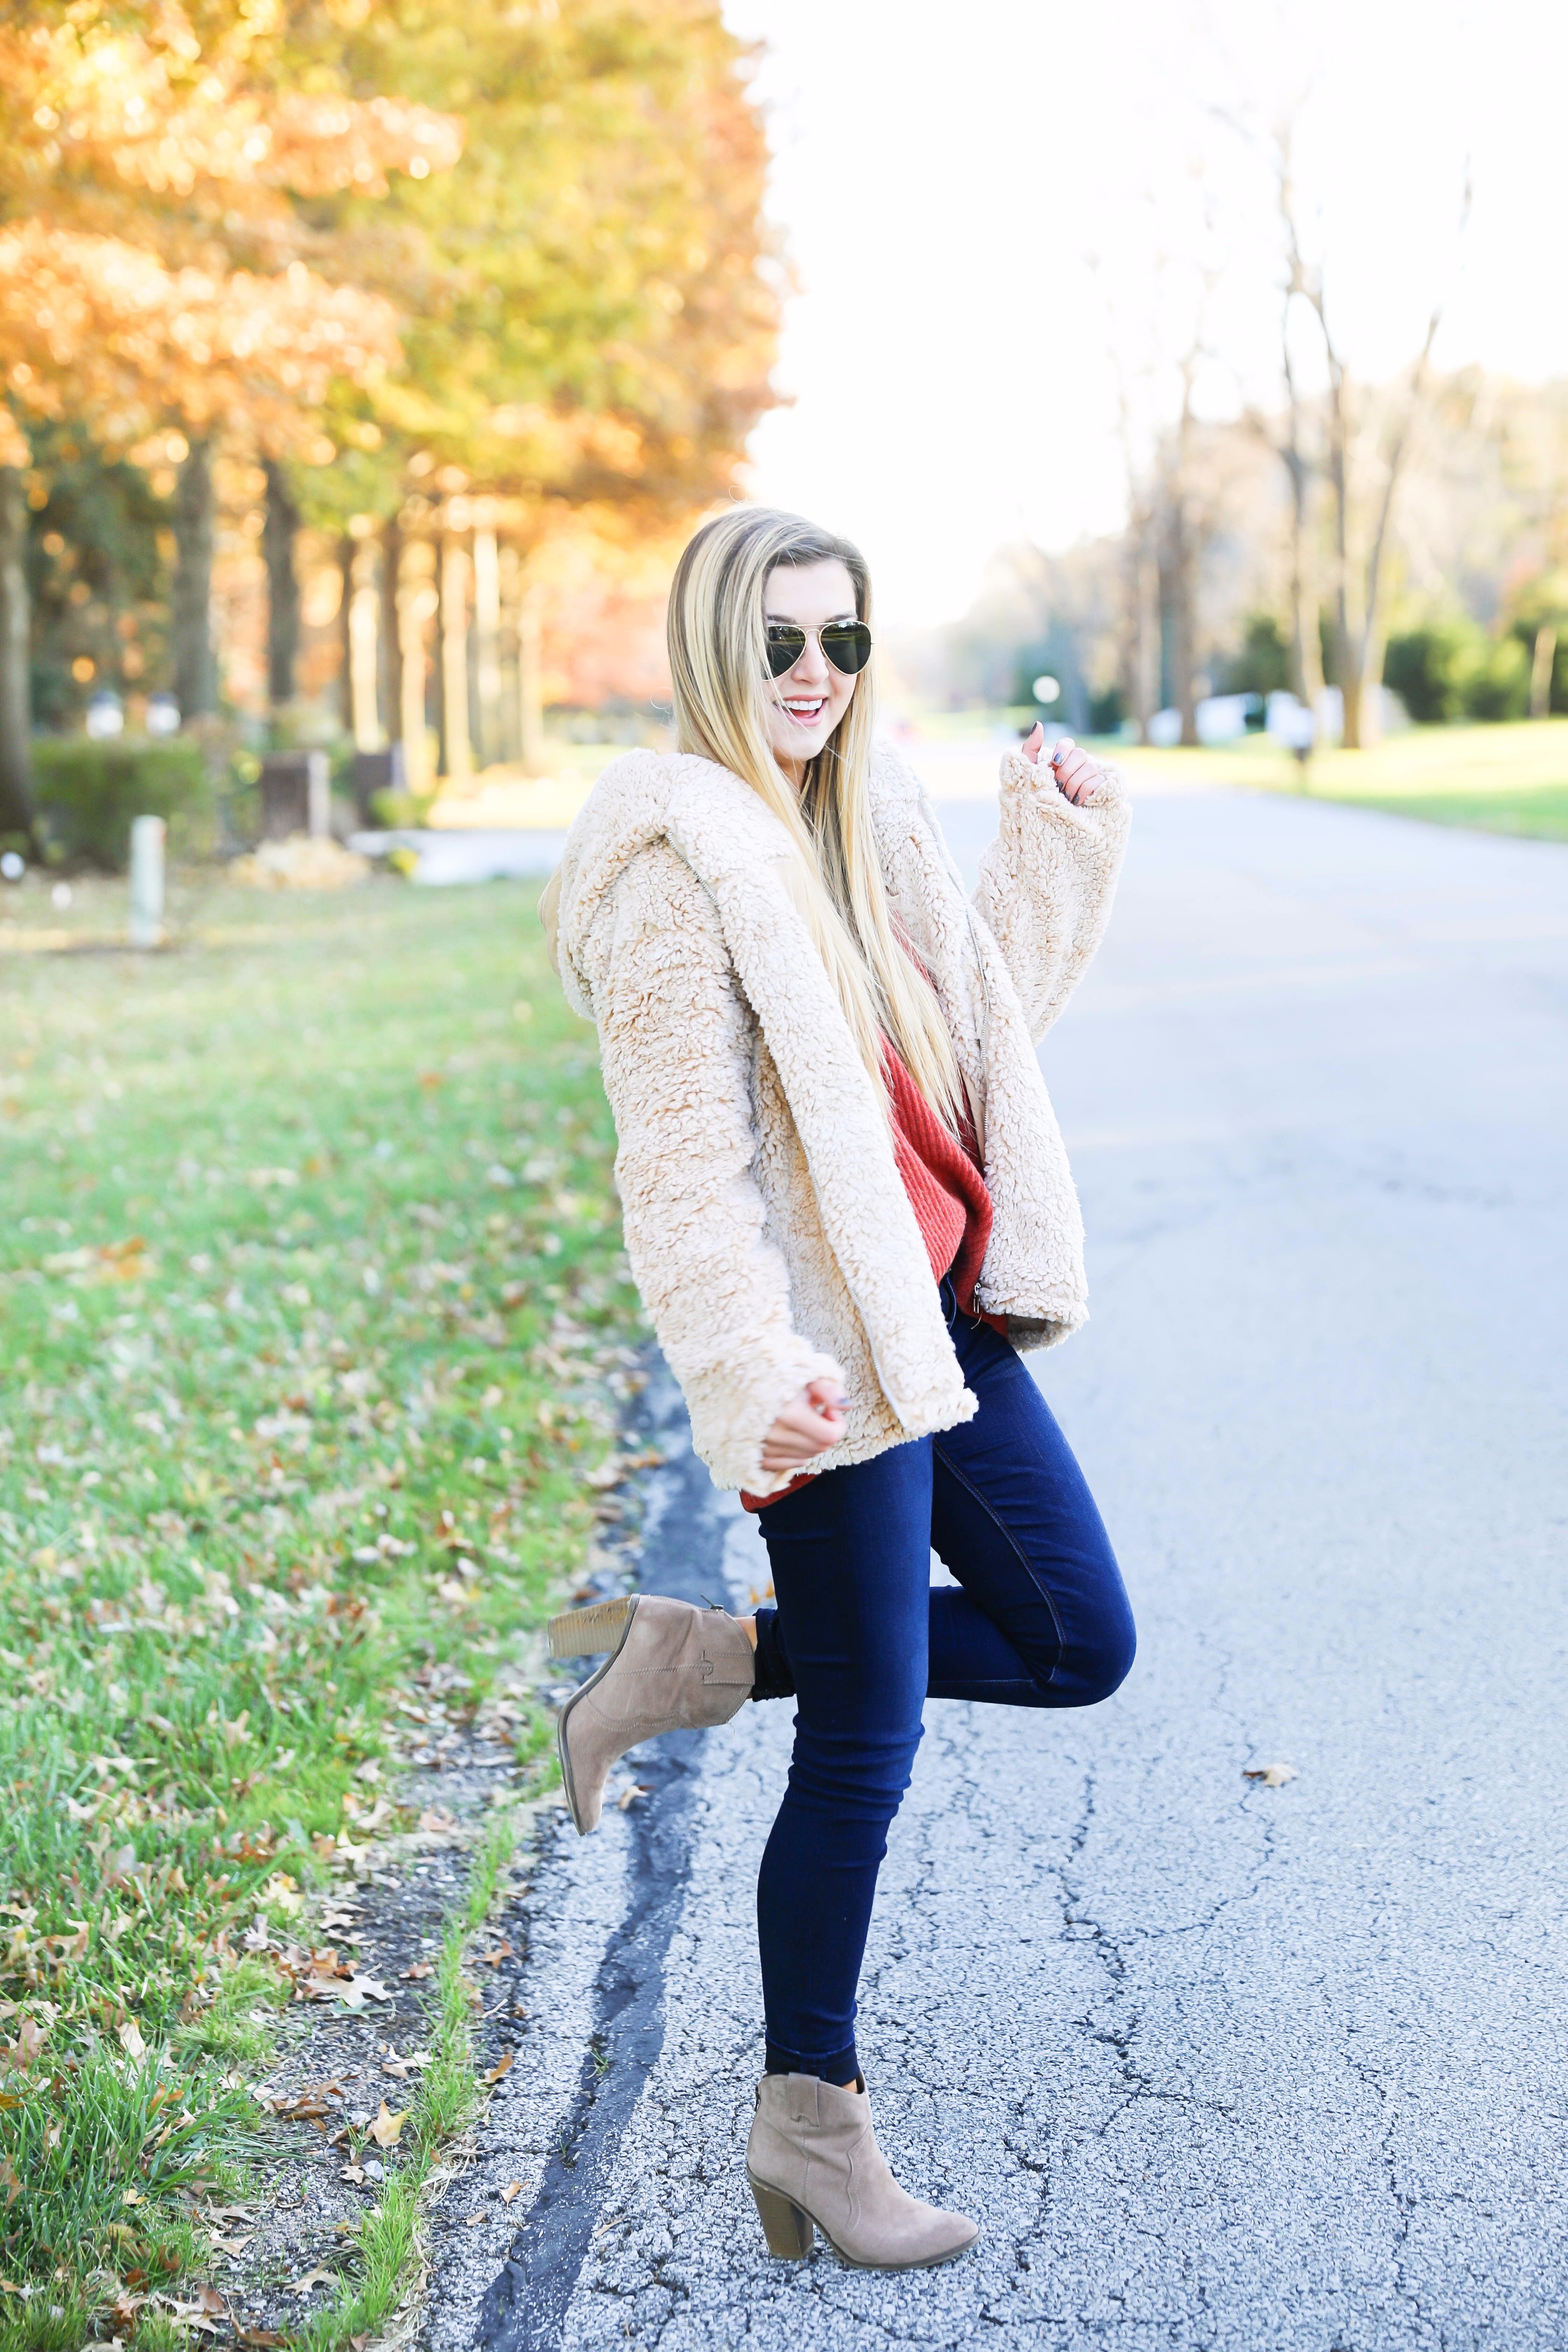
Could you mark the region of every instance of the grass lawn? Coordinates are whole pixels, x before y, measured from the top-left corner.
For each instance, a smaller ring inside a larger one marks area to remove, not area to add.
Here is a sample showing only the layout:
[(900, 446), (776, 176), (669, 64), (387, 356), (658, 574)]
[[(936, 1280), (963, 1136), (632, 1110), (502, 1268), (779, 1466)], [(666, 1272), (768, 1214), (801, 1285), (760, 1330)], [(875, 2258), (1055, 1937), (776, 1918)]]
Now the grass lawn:
[[(3, 894), (11, 953), (0, 953), (0, 2345), (68, 2347), (106, 2331), (105, 2306), (174, 2285), (202, 2257), (204, 2203), (233, 2189), (258, 2113), (247, 2094), (289, 1979), (244, 1943), (259, 1902), (287, 1918), (399, 1814), (390, 1783), (414, 1725), (457, 1712), (508, 1732), (542, 1785), (549, 1736), (521, 1671), (529, 1633), (583, 1562), (635, 1323), (609, 1174), (614, 1140), (590, 1029), (570, 1013), (545, 963), (529, 886), (427, 893), (382, 879), (338, 896), (266, 896), (207, 885), (176, 893), (173, 952), (18, 952), (60, 925), (106, 939), (124, 921), (123, 886), (79, 884), (63, 913), (38, 885)], [(405, 2136), (407, 2162), (461, 2105), (448, 2082)], [(132, 2324), (139, 2346), (184, 2340), (167, 2307), (143, 2302)]]
[(1175, 783), (1183, 778), (1297, 793), (1439, 823), (1543, 839), (1568, 840), (1568, 718), (1515, 724), (1415, 729), (1361, 753), (1329, 749), (1315, 755), (1304, 773), (1291, 756), (1256, 735), (1229, 746), (1167, 751), (1129, 747), (1114, 754), (1131, 776)]

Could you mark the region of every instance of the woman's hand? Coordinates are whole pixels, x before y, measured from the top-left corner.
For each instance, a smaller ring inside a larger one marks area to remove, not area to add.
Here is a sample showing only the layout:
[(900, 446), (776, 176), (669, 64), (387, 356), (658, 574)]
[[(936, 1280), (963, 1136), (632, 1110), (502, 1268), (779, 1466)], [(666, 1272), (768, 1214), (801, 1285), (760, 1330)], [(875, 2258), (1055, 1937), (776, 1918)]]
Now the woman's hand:
[[(1100, 765), (1069, 738), (1062, 737), (1054, 745), (1049, 763), (1057, 783), (1065, 797), (1077, 805), (1084, 803), (1104, 772)], [(1044, 728), (1038, 722), (1021, 746), (1023, 756), (1032, 763), (1037, 762), (1044, 740)]]
[(843, 1433), (842, 1409), (847, 1401), (837, 1381), (820, 1378), (805, 1386), (777, 1417), (763, 1438), (761, 1459), (763, 1469), (772, 1475), (797, 1472), (837, 1443)]

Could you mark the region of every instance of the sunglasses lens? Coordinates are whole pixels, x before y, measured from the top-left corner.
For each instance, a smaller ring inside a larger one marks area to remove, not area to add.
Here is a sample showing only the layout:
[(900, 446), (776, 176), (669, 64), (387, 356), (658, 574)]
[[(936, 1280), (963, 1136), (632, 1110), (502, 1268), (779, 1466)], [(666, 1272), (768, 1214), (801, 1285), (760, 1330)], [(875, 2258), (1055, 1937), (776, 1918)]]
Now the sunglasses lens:
[(766, 634), (766, 649), (770, 673), (775, 678), (783, 676), (794, 667), (805, 650), (806, 640), (804, 630), (779, 624), (768, 624)]
[(864, 669), (870, 657), (872, 643), (870, 629), (863, 623), (826, 628), (821, 632), (820, 642), (824, 656), (843, 675), (853, 676)]

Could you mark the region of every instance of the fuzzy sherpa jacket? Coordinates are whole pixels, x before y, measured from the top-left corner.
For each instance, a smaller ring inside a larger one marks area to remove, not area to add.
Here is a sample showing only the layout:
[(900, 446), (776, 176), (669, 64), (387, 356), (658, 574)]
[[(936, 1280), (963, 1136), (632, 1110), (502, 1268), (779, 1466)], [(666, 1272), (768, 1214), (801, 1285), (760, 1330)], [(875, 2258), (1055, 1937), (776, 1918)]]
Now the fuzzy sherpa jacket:
[[(838, 1377), (848, 1395), (844, 1438), (816, 1466), (852, 1463), (967, 1419), (978, 1409), (960, 1373), (883, 1111), (783, 870), (794, 853), (783, 826), (742, 779), (700, 757), (633, 751), (606, 768), (577, 818), (548, 898), (555, 955), (571, 1002), (598, 1025), (603, 1073), (618, 1134), (616, 1170), (630, 1266), (690, 1412), (695, 1447), (720, 1486), (767, 1495), (787, 1481), (761, 1470), (761, 1443), (778, 1412), (813, 1378)], [(874, 828), (891, 903), (931, 976), (976, 1116), (994, 1220), (975, 1303), (1006, 1318), (1017, 1346), (1048, 1347), (1087, 1318), (1081, 1215), (1034, 1045), (1054, 1021), (1103, 935), (1129, 824), (1126, 795), (1113, 772), (1079, 806), (1063, 797), (1048, 767), (1004, 756), (999, 832), (968, 901), (918, 780), (898, 752), (879, 746), (869, 772)]]

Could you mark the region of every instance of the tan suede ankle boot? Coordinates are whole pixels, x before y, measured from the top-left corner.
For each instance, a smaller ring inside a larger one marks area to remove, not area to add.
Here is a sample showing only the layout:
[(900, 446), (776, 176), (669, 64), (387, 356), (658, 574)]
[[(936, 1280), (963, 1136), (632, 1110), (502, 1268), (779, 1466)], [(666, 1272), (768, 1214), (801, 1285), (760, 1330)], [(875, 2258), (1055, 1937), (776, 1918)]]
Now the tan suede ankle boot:
[(964, 2216), (928, 2206), (899, 2188), (876, 2142), (865, 2087), (837, 2087), (814, 2076), (767, 2074), (759, 2084), (747, 2152), (748, 2177), (772, 2254), (784, 2259), (803, 2260), (812, 2250), (814, 2223), (845, 2262), (855, 2266), (890, 2270), (935, 2266), (962, 2253), (979, 2236), (978, 2225)]
[(714, 1727), (728, 1721), (749, 1697), (754, 1684), (754, 1654), (738, 1621), (714, 1606), (705, 1610), (661, 1595), (633, 1595), (563, 1613), (548, 1624), (549, 1652), (557, 1659), (609, 1650), (610, 1657), (562, 1706), (556, 1738), (567, 1801), (577, 1831), (585, 1835), (598, 1825), (607, 1772), (622, 1754), (645, 1739), (673, 1729)]

